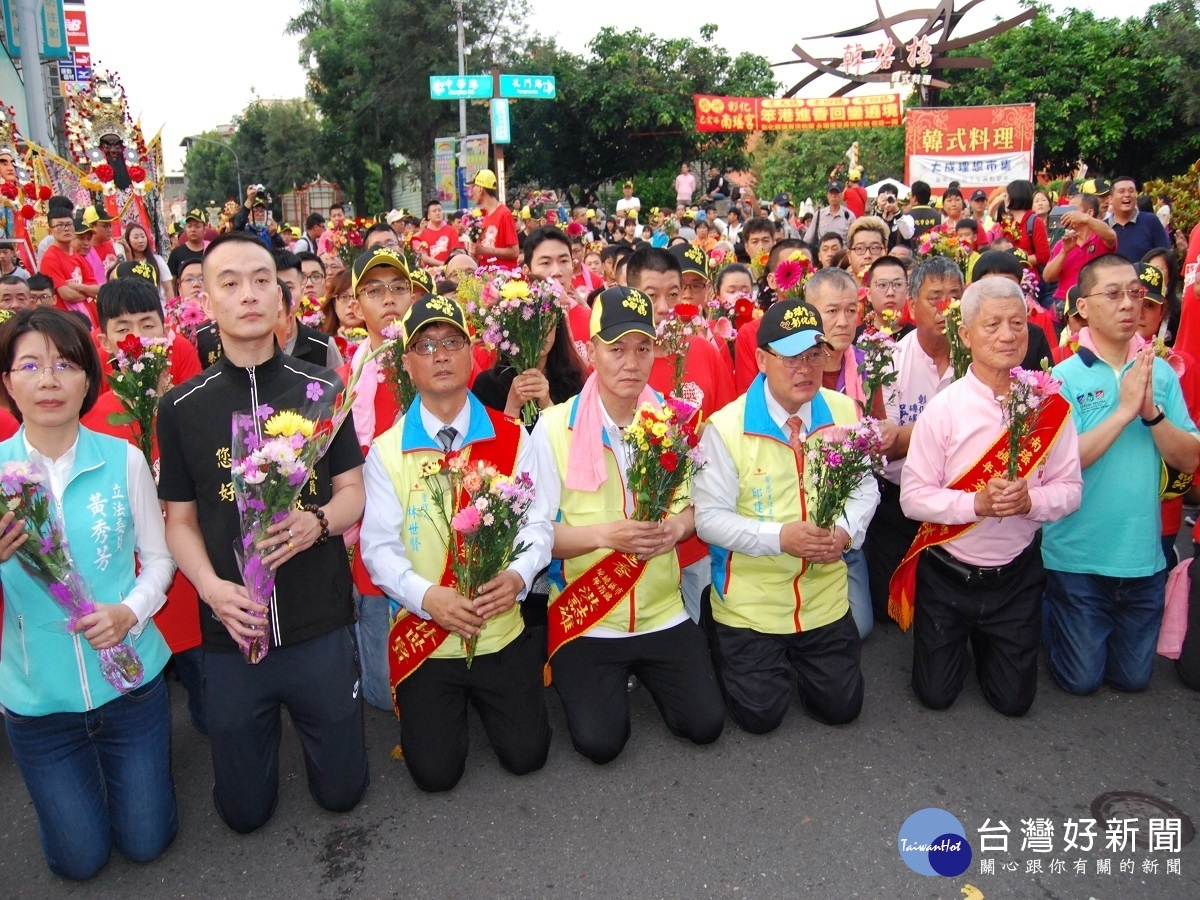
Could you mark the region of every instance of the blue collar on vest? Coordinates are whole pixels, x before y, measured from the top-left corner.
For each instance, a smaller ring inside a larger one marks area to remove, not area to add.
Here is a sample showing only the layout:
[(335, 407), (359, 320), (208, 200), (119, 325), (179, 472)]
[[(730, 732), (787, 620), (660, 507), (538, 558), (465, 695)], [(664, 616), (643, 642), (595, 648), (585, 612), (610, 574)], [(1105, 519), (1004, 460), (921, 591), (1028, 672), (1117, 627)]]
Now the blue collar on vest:
[[(568, 430), (573, 430), (581, 394), (577, 394), (567, 402), (571, 402), (570, 412), (568, 418)], [(611, 449), (611, 445), (607, 429), (602, 429), (601, 433), (604, 446)], [(660, 404), (665, 402), (663, 395), (654, 390), (654, 394)]]
[[(99, 435), (81, 425), (79, 429), (73, 465), (66, 484), (70, 484), (76, 477), (85, 472), (100, 468), (106, 463), (99, 446)], [(18, 431), (5, 443), (13, 445), (20, 457), (25, 457), (25, 431), (23, 423)]]
[[(402, 438), (402, 452), (429, 450), (441, 453), (442, 448), (435, 438), (427, 433), (422, 422), (421, 409), (421, 397), (419, 393), (404, 417), (404, 426)], [(463, 447), (475, 442), (494, 439), (496, 435), (495, 430), (484, 406), (471, 392), (467, 390), (467, 401), (470, 411), (468, 430), (463, 441)]]
[[(788, 444), (789, 440), (780, 427), (771, 416), (767, 407), (765, 375), (760, 372), (747, 391), (745, 405), (743, 430), (745, 434), (769, 438)], [(821, 427), (834, 424), (832, 413), (820, 389), (810, 403), (811, 421), (808, 425), (809, 434)]]

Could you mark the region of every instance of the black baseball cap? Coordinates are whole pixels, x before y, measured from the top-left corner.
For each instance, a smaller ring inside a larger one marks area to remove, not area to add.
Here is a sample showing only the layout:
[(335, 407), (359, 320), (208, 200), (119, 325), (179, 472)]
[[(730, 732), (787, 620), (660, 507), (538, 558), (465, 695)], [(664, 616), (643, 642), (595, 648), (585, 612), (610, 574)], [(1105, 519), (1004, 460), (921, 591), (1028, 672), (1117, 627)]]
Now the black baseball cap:
[(823, 327), (820, 315), (814, 307), (798, 299), (775, 302), (761, 318), (757, 341), (759, 348), (771, 350), (783, 357), (793, 357), (803, 353), (820, 343), (829, 344), (823, 333)]
[(1078, 314), (1078, 301), (1080, 294), (1078, 283), (1069, 288), (1066, 294), (1065, 301), (1064, 317), (1069, 318)]
[(203, 224), (207, 224), (207, 216), (198, 208), (194, 208), (187, 213), (185, 217), (185, 223), (189, 221), (196, 221)]
[(413, 303), (402, 319), (404, 347), (406, 351), (419, 332), (425, 327), (438, 322), (452, 325), (469, 339), (470, 336), (463, 309), (455, 300), (430, 293), (425, 293)]
[(633, 332), (645, 334), (653, 338), (657, 337), (654, 320), (653, 304), (647, 295), (636, 289), (617, 286), (605, 290), (597, 297), (592, 308), (590, 333), (605, 343), (610, 344)]
[(971, 195), (970, 199), (972, 202), (979, 201), (987, 201), (987, 193), (982, 189), (976, 189)]
[(73, 217), (74, 233), (77, 235), (87, 234), (92, 232), (92, 226), (87, 222), (84, 214), (84, 210), (81, 209), (76, 211)]
[(842, 184), (838, 181), (832, 180), (828, 182), (826, 189), (827, 192), (842, 192), (843, 188)]
[(121, 262), (114, 266), (109, 275), (108, 281), (129, 277), (141, 278), (157, 288), (159, 283), (157, 267), (145, 260), (128, 260)]
[(1164, 288), (1165, 284), (1165, 276), (1161, 269), (1151, 264), (1139, 262), (1134, 264), (1139, 280), (1146, 291), (1147, 298), (1160, 305), (1165, 302)]
[(786, 192), (780, 192), (775, 195), (773, 205), (779, 205), (790, 206), (791, 202), (790, 195)]
[(433, 293), (437, 293), (434, 281), (431, 275), (423, 269), (418, 269), (408, 273), (414, 292), (419, 288), (422, 292)]
[(689, 244), (677, 244), (667, 251), (678, 260), (681, 266), (683, 274), (692, 273), (708, 278), (710, 273), (707, 255), (702, 248)]
[(352, 269), (352, 292), (356, 292), (360, 281), (365, 274), (371, 269), (381, 265), (390, 266), (400, 271), (403, 276), (411, 281), (412, 277), (407, 268), (403, 259), (397, 251), (391, 248), (382, 246), (376, 246), (359, 255), (354, 261)]

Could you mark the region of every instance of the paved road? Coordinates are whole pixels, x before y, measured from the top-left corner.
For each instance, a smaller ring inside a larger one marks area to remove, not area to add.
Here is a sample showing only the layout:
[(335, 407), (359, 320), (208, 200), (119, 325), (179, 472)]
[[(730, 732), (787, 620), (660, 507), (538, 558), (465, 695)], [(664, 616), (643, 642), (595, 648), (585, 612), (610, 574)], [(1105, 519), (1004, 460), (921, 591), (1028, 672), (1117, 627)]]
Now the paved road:
[[(1044, 875), (1024, 874), (1029, 853), (1020, 853), (1020, 818), (1048, 817), (1056, 822), (1055, 849), (1061, 846), (1062, 819), (1087, 816), (1092, 799), (1107, 791), (1138, 790), (1163, 798), (1200, 821), (1200, 696), (1183, 688), (1163, 660), (1149, 692), (1122, 696), (1106, 689), (1089, 698), (1071, 698), (1053, 687), (1044, 672), (1031, 715), (1008, 720), (989, 710), (972, 682), (952, 710), (936, 714), (917, 706), (908, 687), (911, 639), (890, 626), (872, 635), (865, 648), (866, 704), (860, 720), (842, 729), (818, 726), (795, 707), (776, 734), (746, 735), (730, 723), (717, 744), (699, 749), (669, 736), (644, 688), (632, 693), (633, 735), (623, 756), (602, 769), (573, 753), (557, 696), (546, 693), (556, 734), (545, 770), (518, 780), (499, 769), (476, 719), (466, 775), (453, 793), (424, 796), (413, 787), (402, 763), (390, 758), (397, 732), (390, 715), (370, 709), (367, 722), (372, 782), (366, 801), (348, 816), (320, 812), (307, 794), (298, 744), (285, 728), (281, 799), (275, 819), (253, 836), (239, 836), (226, 829), (213, 812), (208, 745), (190, 729), (180, 690), (174, 694), (174, 763), (181, 813), (180, 836), (162, 860), (141, 867), (116, 856), (92, 882), (75, 886), (50, 876), (41, 857), (34, 814), (6, 742), (0, 742), (0, 896), (7, 897), (403, 898), (556, 897), (953, 898), (969, 882), (989, 898), (1200, 898), (1200, 841), (1175, 854), (1136, 852), (1137, 874), (1119, 874), (1120, 854), (1086, 853), (1088, 875), (1071, 874), (1074, 853), (1043, 856)], [(908, 870), (895, 850), (900, 825), (912, 812), (932, 805), (949, 811), (964, 824), (977, 858), (965, 875), (952, 879), (923, 877)], [(995, 853), (997, 875), (980, 874), (978, 827), (1003, 818), (1012, 830), (1010, 854)], [(1112, 857), (1113, 875), (1095, 875), (1095, 859)], [(1167, 857), (1179, 858), (1181, 875), (1165, 874)], [(1067, 860), (1066, 874), (1049, 873), (1054, 857)], [(1141, 874), (1146, 857), (1158, 860), (1158, 874)], [(1005, 863), (1020, 862), (1019, 873), (1003, 872)]]

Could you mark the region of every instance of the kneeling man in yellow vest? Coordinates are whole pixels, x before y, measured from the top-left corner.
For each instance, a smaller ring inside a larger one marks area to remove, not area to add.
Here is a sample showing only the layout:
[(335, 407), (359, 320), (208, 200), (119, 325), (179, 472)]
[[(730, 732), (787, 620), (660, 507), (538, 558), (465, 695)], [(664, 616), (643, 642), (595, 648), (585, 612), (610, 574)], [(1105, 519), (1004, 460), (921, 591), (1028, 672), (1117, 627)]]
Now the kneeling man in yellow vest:
[[(493, 465), (504, 474), (529, 473), (537, 486), (541, 481), (524, 430), (518, 423), (484, 407), (466, 388), (472, 365), (468, 330), (462, 310), (455, 301), (428, 293), (415, 302), (403, 319), (404, 365), (419, 394), (397, 424), (374, 440), (364, 474), (368, 499), (361, 531), (363, 561), (373, 581), (401, 606), (389, 634), (390, 678), (397, 710), (404, 717), (401, 744), (408, 769), (418, 787), (427, 791), (450, 790), (463, 775), (468, 746), (467, 703), (475, 707), (502, 766), (516, 775), (541, 769), (546, 759), (551, 735), (544, 699), (540, 645), (523, 627), (518, 601), (523, 599), (536, 574), (549, 563), (553, 534), (546, 505), (536, 498), (516, 542), (529, 547), (470, 600), (456, 589), (448, 552), (449, 538), (423, 475), (425, 467), (456, 456)], [(474, 661), (468, 666), (465, 642), (477, 637)]]
[(807, 521), (807, 510), (816, 489), (805, 466), (803, 440), (823, 426), (852, 424), (859, 418), (858, 405), (850, 398), (820, 386), (828, 349), (817, 310), (796, 299), (776, 302), (761, 319), (756, 356), (759, 373), (746, 394), (713, 415), (701, 441), (708, 461), (695, 480), (696, 525), (700, 538), (709, 543), (714, 568), (710, 595), (720, 679), (731, 716), (745, 731), (767, 733), (779, 727), (789, 707), (793, 680), (798, 678), (800, 701), (809, 716), (828, 724), (845, 724), (860, 714), (864, 689), (860, 665), (860, 637), (849, 610), (845, 550), (860, 547), (878, 501), (878, 488), (871, 474), (861, 480), (831, 533)]
[(631, 732), (626, 680), (632, 673), (645, 685), (672, 733), (702, 745), (716, 740), (724, 726), (724, 712), (705, 636), (684, 610), (676, 546), (695, 532), (688, 485), (663, 523), (632, 521), (633, 500), (625, 477), (631, 459), (621, 431), (630, 425), (641, 402), (662, 403), (646, 385), (654, 362), (655, 332), (651, 300), (636, 289), (617, 287), (604, 291), (594, 304), (588, 355), (594, 371), (578, 396), (543, 412), (533, 434), (539, 497), (547, 503), (555, 526), (548, 631), (549, 666), (576, 750), (596, 763), (608, 763), (620, 754)]

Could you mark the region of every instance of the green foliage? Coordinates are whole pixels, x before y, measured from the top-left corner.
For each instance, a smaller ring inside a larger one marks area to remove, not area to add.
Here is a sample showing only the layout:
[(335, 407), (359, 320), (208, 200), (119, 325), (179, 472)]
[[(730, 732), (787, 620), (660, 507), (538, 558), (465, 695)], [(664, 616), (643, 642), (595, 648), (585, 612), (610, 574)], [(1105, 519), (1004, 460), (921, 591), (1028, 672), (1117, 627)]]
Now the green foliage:
[[(1096, 173), (1146, 175), (1179, 169), (1200, 153), (1200, 133), (1185, 126), (1176, 97), (1183, 83), (1178, 80), (1182, 67), (1200, 57), (1200, 36), (1197, 32), (1195, 5), (1189, 0), (1154, 7), (1145, 19), (1099, 19), (1091, 11), (1070, 9), (1055, 17), (1044, 7), (1033, 21), (951, 55), (992, 57), (993, 69), (948, 70), (945, 77), (952, 87), (942, 91), (939, 106), (1000, 104), (1036, 102), (1036, 168), (1067, 172), (1082, 158)], [(1193, 92), (1188, 114), (1200, 114), (1200, 103)], [(1192, 54), (1185, 59), (1180, 47)]]
[(846, 161), (845, 153), (856, 140), (859, 146), (859, 163), (864, 173), (863, 186), (887, 178), (903, 183), (904, 165), (904, 129), (897, 127), (880, 127), (787, 133), (777, 132), (766, 136), (755, 152), (754, 170), (758, 177), (757, 197), (769, 199), (780, 191), (790, 192), (794, 203), (810, 196), (818, 206), (824, 205), (825, 187), (831, 171)]
[(228, 151), (205, 141), (213, 141), (219, 144), (229, 144), (227, 140), (216, 132), (206, 132), (198, 136), (207, 140), (191, 143), (183, 164), (188, 187), (188, 208), (220, 206), (228, 199), (236, 197), (238, 193), (237, 171), (233, 154)]
[(1172, 213), (1171, 220), (1171, 227), (1188, 235), (1200, 221), (1200, 192), (1196, 189), (1200, 183), (1200, 159), (1184, 173), (1167, 180), (1150, 180), (1143, 185), (1142, 191), (1151, 195), (1155, 200), (1155, 205), (1160, 194), (1166, 194), (1169, 198)]
[(686, 38), (663, 39), (636, 29), (624, 33), (607, 26), (592, 40), (584, 57), (560, 50), (552, 40), (531, 42), (526, 59), (512, 61), (515, 73), (555, 74), (558, 97), (554, 102), (524, 101), (512, 107), (514, 143), (510, 169), (515, 180), (592, 187), (609, 180), (623, 180), (632, 174), (671, 169), (671, 181), (683, 161), (714, 163), (729, 171), (747, 164), (745, 134), (702, 134), (695, 131), (693, 93), (706, 93), (753, 96), (773, 95), (778, 85), (766, 59), (753, 53), (734, 56), (713, 43), (716, 26), (701, 27), (701, 43)]

